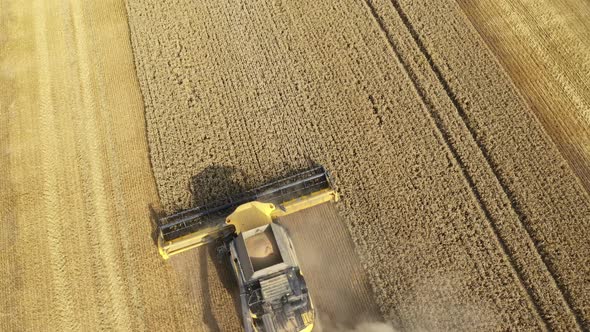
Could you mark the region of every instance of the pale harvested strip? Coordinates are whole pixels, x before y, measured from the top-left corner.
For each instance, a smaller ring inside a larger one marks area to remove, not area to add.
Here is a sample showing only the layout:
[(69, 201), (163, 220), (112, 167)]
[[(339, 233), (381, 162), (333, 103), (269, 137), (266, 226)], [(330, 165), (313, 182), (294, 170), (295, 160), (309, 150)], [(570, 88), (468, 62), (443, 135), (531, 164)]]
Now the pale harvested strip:
[[(551, 274), (579, 328), (588, 328), (590, 284), (585, 276), (590, 272), (590, 243), (586, 231), (590, 223), (590, 198), (541, 126), (488, 49), (482, 46), (482, 41), (472, 26), (468, 24), (464, 15), (458, 15), (459, 9), (456, 4), (445, 2), (432, 2), (427, 6), (401, 1), (401, 8), (414, 28), (447, 85), (450, 93), (463, 111), (462, 117), (480, 146), (519, 219), (534, 243), (547, 269)], [(474, 51), (465, 53), (466, 48)], [(450, 22), (443, 25), (436, 22)]]
[[(506, 256), (507, 246), (491, 225), (482, 194), (474, 192), (475, 183), (489, 183), (489, 166), (481, 163), (481, 151), (473, 158), (459, 153), (473, 149), (473, 139), (466, 125), (456, 124), (451, 136), (440, 126), (400, 57), (396, 58), (376, 19), (363, 1), (334, 4), (311, 2), (282, 2), (206, 3), (179, 1), (172, 5), (130, 0), (128, 4), (136, 60), (145, 101), (152, 163), (162, 201), (169, 211), (238, 191), (302, 166), (307, 157), (330, 168), (344, 198), (340, 208), (363, 260), (383, 314), (404, 329), (507, 329), (515, 326), (535, 330), (546, 326), (511, 256)], [(478, 176), (462, 168), (481, 169), (486, 178), (468, 181), (467, 176)], [(500, 207), (506, 198), (489, 196)]]
[(515, 0), (498, 2), (486, 1), (457, 1), (467, 16), (506, 69), (515, 83), (520, 88), (531, 107), (574, 171), (579, 176), (587, 190), (590, 191), (590, 22), (590, 3), (576, 0), (540, 1)]
[(134, 69), (124, 4), (120, 1), (81, 2), (80, 1), (2, 1), (0, 15), (0, 178), (0, 331), (74, 331), (170, 329), (177, 330), (200, 328), (200, 323), (186, 324), (182, 318), (198, 310), (198, 306), (185, 307), (189, 297), (181, 292), (178, 274), (162, 262), (152, 241), (149, 206), (157, 203), (157, 194), (149, 166), (141, 96)]

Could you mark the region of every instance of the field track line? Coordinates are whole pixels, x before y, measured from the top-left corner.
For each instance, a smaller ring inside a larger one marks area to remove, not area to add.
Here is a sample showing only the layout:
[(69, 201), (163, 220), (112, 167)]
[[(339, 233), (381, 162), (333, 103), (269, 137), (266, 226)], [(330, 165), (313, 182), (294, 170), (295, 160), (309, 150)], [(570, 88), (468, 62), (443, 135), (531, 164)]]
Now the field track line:
[[(462, 174), (466, 180), (473, 196), (484, 215), (489, 221), (492, 230), (499, 243), (504, 255), (508, 260), (518, 279), (523, 288), (526, 292), (528, 301), (533, 305), (536, 314), (543, 323), (546, 329), (550, 331), (550, 326), (541, 314), (541, 310), (538, 304), (534, 299), (531, 288), (527, 287), (523, 277), (523, 273), (509, 252), (508, 246), (501, 236), (498, 228), (492, 218), (491, 214), (483, 202), (480, 194), (471, 176), (467, 171), (464, 163), (461, 159), (456, 149), (450, 139), (450, 134), (444, 125), (439, 115), (434, 111), (433, 106), (418, 83), (418, 79), (409, 65), (402, 57), (398, 47), (384, 23), (382, 18), (378, 13), (371, 0), (364, 0), (371, 14), (378, 24), (385, 36), (396, 58), (408, 75), (416, 91), (434, 123), (442, 138), (460, 169)], [(443, 87), (450, 98), (455, 108), (460, 106), (452, 93), (448, 88), (448, 84), (443, 84)], [(408, 26), (407, 17), (402, 13), (401, 15), (397, 4), (392, 2), (402, 20), (406, 26)], [(430, 56), (425, 55), (431, 68), (436, 68)], [(421, 42), (416, 42), (423, 53), (425, 51)], [(434, 71), (438, 79), (442, 78), (440, 72)], [(415, 30), (410, 32), (415, 41), (418, 36), (414, 36)], [(472, 136), (473, 136), (472, 130), (468, 127)], [(480, 146), (479, 142), (476, 143)], [(487, 161), (487, 155), (485, 155)]]
[[(556, 270), (547, 262), (546, 255), (539, 248), (532, 235), (532, 229), (526, 221), (527, 217), (522, 211), (514, 195), (507, 186), (497, 170), (497, 166), (492, 161), (486, 147), (478, 140), (475, 131), (470, 125), (465, 111), (458, 101), (450, 86), (423, 43), (408, 17), (403, 11), (397, 0), (390, 0), (393, 7), (407, 29), (415, 43), (427, 61), (432, 71), (442, 86), (472, 138), (479, 148), (489, 167), (509, 202), (512, 209), (516, 214), (521, 225), (533, 243), (536, 251), (554, 281), (568, 309), (574, 317), (578, 328), (582, 330), (583, 325), (579, 313), (574, 310), (571, 301), (571, 296), (565, 287), (556, 277)], [(529, 298), (548, 329), (548, 322), (540, 315), (541, 311), (538, 304), (534, 299), (532, 291), (524, 282), (523, 273), (509, 253), (508, 248), (487, 208), (481, 199), (481, 196), (471, 177), (467, 172), (465, 166), (449, 138), (449, 134), (439, 116), (434, 110), (420, 86), (415, 75), (410, 67), (402, 58), (393, 38), (380, 17), (371, 0), (365, 0), (372, 15), (385, 35), (397, 58), (404, 68), (429, 112), (449, 149), (461, 168), (463, 176), (465, 177), (478, 204), (489, 221), (494, 233), (498, 240), (505, 254), (518, 276), (519, 280), (527, 292)]]
[(558, 288), (569, 310), (576, 320), (577, 327), (581, 330), (583, 325), (580, 313), (575, 311), (571, 303), (571, 296), (564, 285), (556, 277), (557, 273), (551, 264), (547, 260), (546, 255), (539, 247), (535, 238), (531, 235), (533, 232), (530, 226), (526, 221), (527, 217), (523, 212), (515, 196), (507, 186), (501, 175), (497, 172), (497, 166), (493, 162), (486, 147), (477, 139), (477, 135), (471, 126), (464, 109), (457, 100), (448, 83), (441, 71), (435, 63), (406, 14), (404, 13), (398, 0), (390, 0), (396, 11), (422, 53), (427, 60), (431, 68), (455, 107), (461, 119), (469, 131), (470, 135), (481, 151), (489, 167), (501, 188), (508, 199), (513, 210), (517, 215), (520, 224), (524, 229), (534, 244), (536, 250)]
[(75, 311), (73, 295), (68, 284), (67, 262), (64, 253), (64, 245), (61, 235), (61, 227), (65, 224), (58, 208), (61, 195), (55, 170), (56, 169), (55, 150), (58, 145), (57, 133), (54, 115), (55, 111), (51, 95), (51, 83), (49, 67), (49, 55), (48, 42), (46, 34), (47, 19), (45, 13), (44, 1), (37, 1), (32, 5), (36, 12), (40, 14), (38, 18), (33, 21), (33, 28), (35, 32), (35, 46), (37, 50), (37, 65), (39, 72), (38, 92), (39, 96), (39, 120), (41, 127), (40, 136), (45, 137), (41, 142), (40, 150), (43, 155), (41, 169), (43, 176), (43, 187), (40, 201), (45, 202), (46, 218), (46, 230), (48, 239), (51, 274), (54, 289), (52, 293), (55, 309), (54, 313), (51, 318), (58, 327), (74, 330), (80, 330), (80, 325), (71, 319)]

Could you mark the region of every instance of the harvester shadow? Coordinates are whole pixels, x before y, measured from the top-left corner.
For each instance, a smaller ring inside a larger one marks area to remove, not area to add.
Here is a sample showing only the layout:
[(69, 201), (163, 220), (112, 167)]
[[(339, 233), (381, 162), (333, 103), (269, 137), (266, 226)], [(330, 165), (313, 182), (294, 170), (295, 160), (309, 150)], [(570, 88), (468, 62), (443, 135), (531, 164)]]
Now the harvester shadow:
[[(218, 243), (214, 243), (208, 247), (208, 253), (215, 269), (216, 276), (227, 293), (229, 293), (232, 299), (234, 310), (234, 317), (239, 318), (241, 317), (241, 308), (239, 296), (239, 286), (230, 263), (230, 258), (228, 253), (220, 253), (216, 250), (220, 247), (221, 243), (219, 241)], [(220, 306), (225, 308), (228, 305), (225, 303), (221, 303)], [(241, 318), (237, 320), (241, 322)]]
[(160, 224), (160, 218), (164, 217), (165, 215), (162, 211), (158, 211), (154, 208), (152, 204), (149, 204), (148, 206), (150, 217), (150, 222), (152, 229), (151, 235), (150, 235), (152, 240), (157, 247), (158, 244), (159, 230), (158, 228)]
[(209, 166), (199, 173), (191, 177), (189, 184), (189, 188), (192, 198), (192, 206), (202, 206), (224, 202), (230, 197), (241, 193), (244, 189), (240, 183), (244, 183), (245, 176), (243, 172), (234, 167), (214, 165)]
[(284, 163), (281, 168), (283, 170), (271, 177), (266, 177), (257, 183), (248, 183), (249, 187), (244, 186), (248, 177), (246, 173), (236, 167), (215, 165), (206, 168), (198, 174), (191, 177), (189, 184), (189, 190), (192, 196), (192, 206), (202, 206), (219, 203), (227, 203), (230, 197), (239, 196), (247, 191), (265, 184), (275, 182), (289, 176), (295, 175), (311, 168), (321, 166), (321, 164), (306, 156), (306, 159), (296, 164)]
[[(203, 248), (199, 248), (199, 263), (200, 268), (199, 275), (202, 284), (200, 297), (203, 310), (203, 320), (211, 331), (223, 331), (225, 326), (220, 326), (213, 311), (222, 307), (224, 311), (220, 315), (227, 316), (232, 315), (240, 321), (241, 314), (238, 283), (233, 273), (228, 254), (217, 249), (223, 245), (223, 241), (216, 241)], [(205, 206), (220, 203), (226, 203), (228, 198), (243, 191), (243, 187), (239, 182), (243, 182), (243, 173), (235, 168), (215, 165), (206, 168), (198, 174), (191, 177), (189, 185), (189, 189), (192, 195), (192, 206)], [(227, 307), (227, 297), (211, 291), (211, 286), (217, 288), (219, 284), (210, 285), (210, 274), (219, 281), (226, 293), (231, 296), (235, 313), (230, 313)], [(215, 271), (209, 271), (207, 263), (208, 258), (212, 263)]]
[[(242, 172), (233, 167), (221, 166), (214, 165), (206, 168), (198, 174), (191, 177), (188, 184), (188, 189), (191, 194), (191, 207), (203, 206), (216, 203), (226, 202), (228, 197), (242, 192), (243, 188), (237, 181), (243, 179)], [(167, 215), (164, 210), (155, 208), (151, 203), (148, 207), (150, 215), (150, 222), (152, 229), (151, 238), (155, 245), (158, 245), (159, 227), (161, 224), (161, 219)]]

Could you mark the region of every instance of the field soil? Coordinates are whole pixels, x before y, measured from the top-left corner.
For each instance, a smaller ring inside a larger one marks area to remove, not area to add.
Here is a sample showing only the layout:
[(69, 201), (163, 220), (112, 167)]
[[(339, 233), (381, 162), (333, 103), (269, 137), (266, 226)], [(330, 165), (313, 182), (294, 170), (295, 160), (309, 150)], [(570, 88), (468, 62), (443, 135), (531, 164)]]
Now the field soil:
[(418, 3), (407, 0), (348, 1), (339, 3), (300, 1), (199, 2), (179, 0), (173, 5), (140, 0), (130, 0), (127, 4), (133, 46), (140, 85), (144, 99), (151, 161), (163, 209), (171, 211), (228, 195), (307, 166), (310, 161), (325, 165), (333, 174), (336, 186), (344, 198), (337, 208), (350, 232), (382, 315), (403, 330), (506, 330), (517, 326), (521, 329), (577, 330), (590, 328), (590, 284), (585, 276), (590, 273), (590, 244), (587, 230), (590, 225), (590, 197), (493, 54), (456, 3), (441, 0)]

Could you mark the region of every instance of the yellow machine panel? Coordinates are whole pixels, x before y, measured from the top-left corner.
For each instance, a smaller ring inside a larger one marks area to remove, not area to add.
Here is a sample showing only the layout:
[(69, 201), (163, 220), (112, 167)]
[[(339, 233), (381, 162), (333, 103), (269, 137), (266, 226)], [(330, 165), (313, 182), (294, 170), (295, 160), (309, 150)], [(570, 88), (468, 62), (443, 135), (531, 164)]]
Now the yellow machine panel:
[[(158, 249), (163, 258), (167, 259), (171, 256), (211, 242), (217, 239), (240, 233), (259, 226), (271, 223), (273, 219), (303, 210), (330, 201), (334, 202), (339, 200), (339, 194), (332, 189), (328, 173), (321, 167), (316, 167), (248, 191), (235, 198), (229, 199), (230, 203), (194, 208), (179, 212), (162, 219), (166, 222), (159, 227)], [(210, 215), (221, 216), (216, 219), (211, 220)]]
[(235, 210), (235, 211), (226, 218), (226, 223), (235, 227), (234, 228), (237, 235), (241, 233), (257, 227), (269, 224), (272, 222), (272, 218), (271, 214), (276, 210), (274, 204), (254, 201), (240, 205)]

